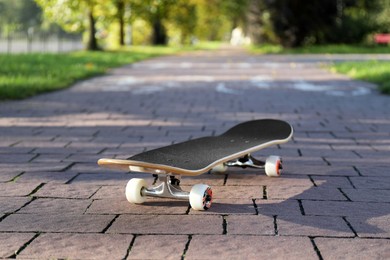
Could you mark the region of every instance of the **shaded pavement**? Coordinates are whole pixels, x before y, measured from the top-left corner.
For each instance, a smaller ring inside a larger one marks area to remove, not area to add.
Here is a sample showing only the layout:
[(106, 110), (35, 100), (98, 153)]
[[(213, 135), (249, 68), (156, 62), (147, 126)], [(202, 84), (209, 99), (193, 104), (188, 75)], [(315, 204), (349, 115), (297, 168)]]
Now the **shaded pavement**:
[[(38, 96), (25, 101), (0, 102), (0, 257), (28, 259), (41, 258), (137, 259), (150, 258), (189, 259), (236, 258), (317, 259), (390, 259), (390, 98), (377, 93), (373, 84), (352, 80), (321, 68), (321, 64), (334, 60), (369, 59), (379, 56), (274, 55), (251, 56), (238, 49), (225, 49), (220, 51), (192, 53), (154, 59), (112, 70), (106, 75), (80, 82), (68, 90)], [(294, 126), (294, 139), (289, 143), (260, 151), (254, 155), (261, 158), (274, 154), (283, 156), (285, 169), (282, 178), (267, 178), (264, 173), (253, 170), (234, 169), (222, 175), (205, 174), (194, 178), (182, 178), (182, 185), (187, 190), (197, 182), (212, 185), (215, 196), (212, 208), (204, 213), (189, 210), (188, 202), (149, 198), (144, 205), (130, 205), (125, 199), (124, 188), (129, 178), (142, 177), (153, 183), (152, 175), (109, 171), (98, 167), (96, 161), (101, 157), (124, 158), (146, 150), (197, 137), (220, 134), (239, 122), (261, 118), (274, 118), (286, 120)]]

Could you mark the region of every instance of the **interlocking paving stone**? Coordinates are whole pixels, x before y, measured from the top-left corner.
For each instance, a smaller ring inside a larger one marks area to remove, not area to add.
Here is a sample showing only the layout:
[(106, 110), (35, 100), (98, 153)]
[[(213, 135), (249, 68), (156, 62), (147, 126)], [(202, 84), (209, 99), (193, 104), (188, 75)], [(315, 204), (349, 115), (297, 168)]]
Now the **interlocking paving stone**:
[(257, 210), (259, 215), (271, 216), (278, 215), (289, 215), (298, 216), (302, 215), (298, 200), (290, 199), (292, 200), (267, 200), (261, 199), (263, 200), (256, 200), (255, 202), (257, 206)]
[(144, 204), (140, 205), (136, 204), (132, 204), (127, 201), (123, 193), (123, 196), (114, 198), (107, 198), (94, 200), (91, 205), (85, 213), (92, 214), (140, 214), (144, 215), (169, 214), (184, 214), (188, 211), (189, 201), (184, 201), (159, 198), (147, 198), (147, 200)]
[(1, 154), (0, 152), (0, 162), (18, 163), (27, 163), (31, 161), (31, 160), (36, 156), (32, 154), (10, 154), (12, 153), (6, 154)]
[(12, 213), (19, 209), (32, 200), (32, 198), (26, 197), (0, 197), (0, 205), (1, 205), (0, 209), (0, 213)]
[(302, 186), (306, 186), (310, 187), (314, 185), (307, 176), (303, 177), (299, 176), (287, 175), (283, 175), (283, 178), (271, 178), (264, 175), (266, 174), (259, 175), (251, 174), (242, 172), (240, 173), (230, 173), (227, 180), (226, 185), (229, 186), (256, 186), (263, 185), (270, 186), (274, 185), (279, 186), (279, 185)]
[(349, 177), (329, 176), (312, 176), (312, 178), (315, 183), (318, 187), (335, 188), (353, 188), (352, 184), (348, 178)]
[(329, 236), (354, 237), (353, 231), (349, 228), (347, 223), (340, 217), (316, 216), (278, 216), (276, 221), (277, 223), (278, 234), (281, 235), (313, 236)]
[(390, 202), (390, 189), (385, 190), (379, 189), (360, 189), (362, 188), (356, 189), (344, 189), (343, 187), (342, 191), (347, 195), (350, 200), (358, 202)]
[(384, 166), (379, 165), (372, 167), (361, 165), (362, 166), (358, 166), (357, 168), (360, 174), (364, 176), (379, 176), (388, 177), (388, 166), (382, 165)]
[[(112, 173), (86, 173), (77, 175), (73, 180), (72, 178), (71, 184), (82, 184), (103, 185), (114, 185), (116, 186), (121, 185), (128, 182), (133, 176), (129, 174), (125, 173), (114, 172)], [(93, 166), (96, 167), (98, 166)], [(137, 177), (139, 176), (134, 176)]]
[(302, 202), (304, 208), (307, 215), (337, 216), (354, 216), (358, 215), (364, 217), (372, 217), (384, 215), (389, 214), (390, 210), (387, 203), (379, 203), (357, 202), (351, 202), (329, 201), (306, 201), (306, 200)]
[(72, 214), (83, 214), (91, 203), (90, 200), (66, 199), (44, 198), (38, 198), (33, 201), (29, 204), (21, 209), (18, 213), (38, 214), (42, 212), (49, 214), (74, 213)]
[(268, 199), (297, 199), (322, 200), (347, 200), (338, 189), (334, 188), (324, 187), (318, 186), (320, 187), (312, 187), (286, 186), (275, 186), (277, 185), (268, 187), (268, 185), (266, 190)]
[(26, 196), (33, 192), (40, 184), (41, 183), (35, 183), (23, 184), (12, 182), (8, 182), (10, 183), (0, 183), (0, 188), (1, 192), (0, 196), (3, 197), (7, 197)]
[[(36, 149), (35, 151), (34, 149), (34, 157), (31, 161), (35, 163), (58, 163), (65, 162), (66, 158), (67, 158), (72, 154), (66, 153), (68, 154), (53, 154), (49, 153), (47, 154), (37, 153)], [(74, 162), (73, 160), (72, 162)]]
[(27, 259), (123, 259), (126, 257), (128, 248), (133, 237), (132, 235), (106, 234), (68, 234), (42, 234), (33, 241), (26, 249), (22, 251), (18, 258)]
[(192, 209), (191, 208), (190, 214), (201, 215), (215, 215), (215, 214), (219, 215), (224, 214), (224, 215), (235, 214), (256, 214), (256, 210), (254, 206), (253, 202), (251, 198), (247, 199), (213, 199), (212, 206), (209, 210), (205, 211), (196, 211)]
[(375, 237), (390, 238), (390, 223), (389, 214), (380, 215), (371, 217), (370, 218), (364, 217), (358, 215), (349, 217), (346, 218), (353, 228), (359, 237)]
[(266, 216), (258, 215), (247, 216), (239, 215), (230, 215), (225, 217), (226, 221), (226, 233), (230, 235), (275, 235), (274, 218)]
[(65, 213), (48, 213), (33, 214), (13, 214), (4, 219), (0, 224), (0, 231), (27, 232), (68, 232), (93, 233), (102, 232), (114, 218), (114, 216), (108, 215), (78, 215), (71, 212)]
[(350, 166), (344, 167), (346, 166), (336, 167), (338, 166), (334, 166), (312, 165), (308, 165), (303, 163), (301, 164), (297, 164), (288, 161), (283, 164), (286, 164), (287, 172), (293, 174), (305, 174), (317, 177), (319, 175), (324, 177), (331, 176), (358, 176), (358, 174), (354, 168)]
[(13, 172), (18, 171), (19, 173), (26, 172), (30, 173), (51, 172), (60, 172), (68, 168), (71, 164), (70, 162), (64, 163), (47, 164), (45, 163), (33, 163), (35, 162), (27, 163), (7, 163), (1, 162), (1, 172)]
[[(263, 197), (263, 186), (233, 186), (235, 187), (229, 186), (212, 186), (213, 196), (214, 199), (259, 199)], [(190, 191), (190, 187), (186, 189)]]
[(11, 257), (29, 241), (36, 235), (33, 233), (0, 233), (0, 257), (3, 258)]
[(132, 247), (127, 259), (180, 259), (182, 256), (186, 245), (188, 240), (188, 236), (182, 235), (145, 235), (136, 237), (133, 247)]
[(387, 177), (351, 177), (351, 181), (354, 185), (356, 188), (369, 189), (386, 189), (390, 190), (390, 178), (389, 176)]
[(211, 215), (207, 216), (203, 215), (196, 216), (188, 215), (149, 215), (151, 216), (143, 215), (121, 215), (112, 225), (108, 230), (107, 233), (140, 234), (210, 234), (223, 234), (223, 221), (221, 216), (217, 216)]
[(186, 258), (191, 259), (239, 259), (243, 258), (248, 259), (277, 259), (283, 256), (288, 256), (289, 259), (318, 259), (309, 239), (309, 238), (298, 237), (258, 236), (193, 236), (187, 252), (186, 253)]
[(63, 172), (47, 172), (41, 171), (43, 172), (26, 172), (19, 176), (16, 180), (17, 183), (26, 183), (24, 184), (31, 183), (56, 183), (63, 184), (68, 182), (78, 175), (78, 173), (76, 172), (71, 171)]
[(57, 198), (80, 199), (88, 199), (97, 192), (100, 188), (100, 186), (93, 185), (87, 184), (56, 184), (50, 183), (45, 185), (34, 194), (35, 197)]
[(225, 176), (226, 175), (210, 174), (204, 174), (202, 175), (201, 175), (193, 177), (183, 177), (181, 180), (181, 185), (193, 185), (201, 183), (206, 183), (211, 186), (220, 186), (224, 184)]
[(119, 199), (124, 197), (125, 195), (125, 183), (124, 185), (116, 186), (103, 186), (90, 198), (95, 200), (102, 199)]
[[(20, 171), (14, 170), (16, 171), (8, 171), (6, 172), (2, 171), (0, 175), (0, 182), (9, 182), (16, 178), (18, 178), (16, 177), (23, 173), (24, 172)], [(0, 163), (0, 167), (2, 166)]]
[(341, 257), (344, 259), (390, 259), (390, 252), (389, 248), (390, 244), (390, 240), (368, 239), (345, 239), (315, 238), (315, 242), (322, 255), (323, 259), (336, 259)]

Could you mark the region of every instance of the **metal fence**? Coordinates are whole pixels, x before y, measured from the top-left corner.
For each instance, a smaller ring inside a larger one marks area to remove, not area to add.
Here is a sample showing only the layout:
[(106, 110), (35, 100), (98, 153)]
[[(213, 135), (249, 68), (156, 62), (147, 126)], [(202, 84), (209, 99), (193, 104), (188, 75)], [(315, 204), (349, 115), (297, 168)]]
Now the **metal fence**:
[(66, 34), (62, 32), (55, 33), (37, 32), (30, 30), (26, 32), (17, 32), (9, 33), (6, 35), (0, 34), (0, 53), (19, 53), (42, 52), (54, 52), (52, 53), (65, 52), (79, 50), (83, 49), (82, 39), (81, 35), (70, 34)]

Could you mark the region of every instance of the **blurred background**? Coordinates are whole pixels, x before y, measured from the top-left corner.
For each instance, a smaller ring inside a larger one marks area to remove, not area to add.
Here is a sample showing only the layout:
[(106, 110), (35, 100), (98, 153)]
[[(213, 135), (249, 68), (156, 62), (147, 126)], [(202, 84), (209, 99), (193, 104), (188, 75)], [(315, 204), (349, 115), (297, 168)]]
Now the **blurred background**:
[(325, 1), (315, 0), (0, 0), (0, 52), (22, 52), (45, 51), (59, 52), (83, 49), (92, 50), (112, 49), (128, 45), (192, 45), (206, 41), (218, 41), (229, 42), (234, 45), (257, 45), (280, 46), (286, 48), (328, 44), (358, 44), (369, 45), (378, 44), (377, 34), (389, 33), (390, 29), (390, 0), (329, 0)]
[[(229, 45), (238, 46), (252, 55), (273, 53), (282, 54), (360, 54), (354, 56), (354, 62), (338, 62), (329, 67), (334, 72), (344, 73), (354, 78), (369, 81), (378, 85), (381, 92), (390, 94), (390, 56), (384, 55), (390, 53), (390, 0), (384, 0), (129, 0), (0, 0), (0, 100), (9, 99), (20, 99), (46, 92), (68, 87), (79, 80), (104, 73), (109, 69), (160, 55), (175, 54), (182, 51), (205, 50), (214, 50)], [(369, 54), (364, 62), (362, 54)]]

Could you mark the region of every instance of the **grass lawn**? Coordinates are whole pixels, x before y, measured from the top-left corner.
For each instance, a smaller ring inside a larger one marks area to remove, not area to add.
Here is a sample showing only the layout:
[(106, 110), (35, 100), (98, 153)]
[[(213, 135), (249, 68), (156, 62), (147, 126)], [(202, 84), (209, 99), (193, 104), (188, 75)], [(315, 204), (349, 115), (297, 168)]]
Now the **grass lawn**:
[(213, 49), (218, 48), (219, 43), (201, 43), (193, 47), (185, 47), (181, 48), (169, 47), (157, 47), (141, 46), (127, 47), (117, 51), (91, 52), (83, 51), (58, 54), (41, 53), (23, 54), (0, 54), (0, 100), (15, 99), (23, 99), (37, 94), (66, 88), (76, 81), (106, 72), (110, 68), (116, 67), (156, 56), (172, 54), (182, 51), (189, 51), (201, 49)]
[(331, 70), (335, 72), (346, 74), (351, 77), (357, 79), (371, 82), (377, 84), (381, 92), (386, 94), (390, 94), (390, 61), (360, 61), (358, 62), (347, 62), (337, 63), (332, 66)]
[(258, 54), (353, 54), (386, 53), (390, 53), (390, 46), (379, 46), (349, 45), (342, 44), (336, 45), (325, 45), (311, 46), (296, 48), (284, 48), (279, 45), (275, 45), (266, 44), (260, 45), (251, 46), (249, 50), (253, 53)]

